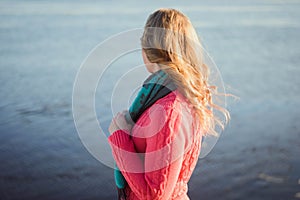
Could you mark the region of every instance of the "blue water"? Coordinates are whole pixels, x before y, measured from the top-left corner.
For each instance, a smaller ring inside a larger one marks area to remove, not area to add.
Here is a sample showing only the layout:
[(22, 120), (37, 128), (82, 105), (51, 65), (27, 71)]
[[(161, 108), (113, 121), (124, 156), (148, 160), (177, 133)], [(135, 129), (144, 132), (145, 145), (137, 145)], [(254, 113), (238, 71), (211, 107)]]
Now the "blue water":
[(191, 199), (293, 199), (300, 190), (300, 161), (299, 157), (300, 137), (300, 68), (300, 2), (295, 0), (279, 1), (225, 1), (194, 1), (175, 3), (168, 1), (159, 3), (135, 1), (120, 2), (114, 1), (75, 1), (71, 3), (64, 1), (0, 1), (0, 8), (0, 179), (0, 199), (115, 199), (116, 193), (111, 169), (105, 166), (92, 157), (83, 146), (76, 132), (72, 116), (72, 87), (79, 66), (92, 48), (110, 36), (129, 29), (142, 27), (148, 15), (154, 10), (161, 7), (173, 7), (181, 10), (188, 15), (195, 26), (206, 48), (220, 69), (228, 91), (240, 97), (239, 101), (229, 100), (229, 108), (232, 114), (232, 120), (212, 152), (199, 162), (189, 184), (189, 195)]

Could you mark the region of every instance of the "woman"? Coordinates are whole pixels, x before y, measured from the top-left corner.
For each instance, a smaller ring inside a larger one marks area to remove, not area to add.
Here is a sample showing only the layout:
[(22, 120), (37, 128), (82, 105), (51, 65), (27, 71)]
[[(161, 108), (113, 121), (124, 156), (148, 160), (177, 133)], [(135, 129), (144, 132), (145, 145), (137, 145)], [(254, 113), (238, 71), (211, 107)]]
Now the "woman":
[(223, 127), (223, 123), (213, 114), (213, 108), (224, 114), (227, 122), (229, 115), (226, 109), (215, 105), (212, 100), (212, 93), (217, 94), (216, 87), (208, 85), (209, 70), (202, 60), (201, 47), (196, 33), (189, 19), (182, 13), (174, 9), (159, 9), (148, 17), (141, 41), (143, 59), (147, 69), (152, 74), (145, 82), (141, 90), (129, 110), (116, 115), (110, 125), (109, 130), (111, 134), (108, 139), (117, 165), (124, 177), (125, 184), (124, 193), (118, 198), (129, 199), (189, 199), (187, 195), (188, 188), (187, 184), (196, 165), (200, 151), (202, 135), (216, 135), (215, 126), (219, 125)]

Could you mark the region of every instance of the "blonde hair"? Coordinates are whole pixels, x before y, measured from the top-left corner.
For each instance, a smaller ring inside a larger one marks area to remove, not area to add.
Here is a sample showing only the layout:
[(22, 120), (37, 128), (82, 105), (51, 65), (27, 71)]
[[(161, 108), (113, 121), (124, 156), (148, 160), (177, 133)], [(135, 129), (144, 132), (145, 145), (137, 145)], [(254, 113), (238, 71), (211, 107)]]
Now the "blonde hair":
[[(203, 61), (203, 56), (201, 44), (198, 38), (197, 34), (190, 21), (184, 14), (174, 9), (159, 9), (150, 15), (147, 20), (141, 41), (142, 47), (145, 52), (148, 59), (151, 63), (157, 63), (173, 80), (181, 94), (185, 96), (192, 105), (196, 113), (200, 120), (200, 124), (204, 131), (204, 135), (217, 135), (216, 129), (216, 125), (218, 125), (223, 129), (230, 117), (229, 112), (224, 108), (215, 104), (212, 99), (212, 94), (219, 95), (216, 86), (212, 86), (208, 84), (209, 73), (209, 69)], [(225, 118), (225, 123), (214, 114), (214, 109), (222, 113)]]

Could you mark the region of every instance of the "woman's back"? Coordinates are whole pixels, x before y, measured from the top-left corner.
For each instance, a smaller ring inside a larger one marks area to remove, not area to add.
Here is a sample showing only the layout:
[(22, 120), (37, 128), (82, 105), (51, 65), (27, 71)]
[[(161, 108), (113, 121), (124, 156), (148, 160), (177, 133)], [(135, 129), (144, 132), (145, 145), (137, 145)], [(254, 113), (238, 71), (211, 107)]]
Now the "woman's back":
[[(109, 139), (116, 147), (113, 151), (116, 161), (128, 183), (126, 190), (129, 199), (188, 199), (187, 194), (187, 184), (196, 165), (200, 151), (201, 141), (201, 136), (199, 124), (195, 118), (190, 105), (182, 95), (177, 90), (160, 99), (143, 113), (131, 131), (132, 138), (123, 131), (120, 141), (120, 132), (112, 135)], [(132, 153), (135, 153), (139, 156), (127, 155), (123, 151), (121, 154), (118, 148), (127, 150)], [(142, 164), (140, 169), (137, 162)]]

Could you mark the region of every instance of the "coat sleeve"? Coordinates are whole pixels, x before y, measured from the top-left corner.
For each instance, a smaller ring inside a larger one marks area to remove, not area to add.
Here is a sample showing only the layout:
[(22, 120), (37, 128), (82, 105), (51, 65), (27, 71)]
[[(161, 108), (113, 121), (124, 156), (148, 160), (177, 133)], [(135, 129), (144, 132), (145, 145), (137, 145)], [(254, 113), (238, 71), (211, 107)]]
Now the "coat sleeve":
[(171, 109), (166, 113), (162, 113), (158, 110), (151, 112), (151, 125), (141, 129), (146, 139), (146, 149), (145, 154), (140, 154), (136, 152), (132, 138), (124, 131), (118, 130), (109, 137), (109, 142), (112, 148), (113, 155), (132, 192), (140, 199), (158, 200), (165, 199), (170, 199), (175, 186), (178, 179), (181, 168), (185, 145), (185, 138), (183, 132), (179, 130), (181, 121), (179, 113), (175, 109)]

